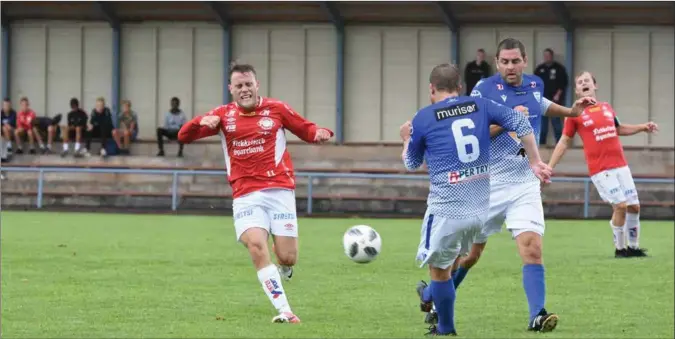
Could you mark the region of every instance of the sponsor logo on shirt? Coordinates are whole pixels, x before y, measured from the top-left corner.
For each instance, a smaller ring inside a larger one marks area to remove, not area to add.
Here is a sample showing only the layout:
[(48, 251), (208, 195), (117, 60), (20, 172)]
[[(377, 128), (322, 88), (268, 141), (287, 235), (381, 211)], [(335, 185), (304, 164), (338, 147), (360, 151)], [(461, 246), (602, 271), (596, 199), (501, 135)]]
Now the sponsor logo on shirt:
[(586, 127), (590, 126), (594, 124), (594, 121), (592, 120), (587, 120), (583, 121), (583, 126)]
[(269, 130), (273, 128), (275, 124), (273, 120), (267, 117), (262, 117), (258, 122), (258, 126), (264, 130)]
[(275, 213), (273, 216), (273, 220), (289, 220), (297, 218), (295, 213)]
[(449, 183), (454, 184), (486, 177), (489, 175), (489, 165), (482, 165), (480, 166), (464, 169), (457, 171), (452, 171), (448, 173), (448, 179)]
[(610, 138), (617, 137), (616, 129), (615, 126), (605, 126), (607, 127), (597, 128), (593, 130), (593, 131), (596, 141), (601, 141)]
[(232, 145), (234, 148), (233, 155), (238, 156), (259, 153), (263, 152), (264, 150), (265, 139), (261, 139), (245, 140), (237, 140), (233, 141)]
[(454, 117), (461, 116), (477, 112), (480, 110), (474, 101), (470, 101), (461, 104), (455, 105), (438, 109), (434, 111), (437, 122), (438, 121)]

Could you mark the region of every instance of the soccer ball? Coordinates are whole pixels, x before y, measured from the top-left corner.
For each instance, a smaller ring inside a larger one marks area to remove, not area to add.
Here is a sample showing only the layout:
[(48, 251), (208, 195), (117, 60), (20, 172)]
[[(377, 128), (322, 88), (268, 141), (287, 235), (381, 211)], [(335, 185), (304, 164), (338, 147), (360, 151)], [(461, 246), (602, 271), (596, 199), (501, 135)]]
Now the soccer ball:
[(356, 225), (346, 231), (343, 237), (343, 244), (346, 255), (353, 261), (357, 263), (368, 263), (374, 260), (380, 252), (382, 244), (381, 237), (372, 227), (365, 225)]

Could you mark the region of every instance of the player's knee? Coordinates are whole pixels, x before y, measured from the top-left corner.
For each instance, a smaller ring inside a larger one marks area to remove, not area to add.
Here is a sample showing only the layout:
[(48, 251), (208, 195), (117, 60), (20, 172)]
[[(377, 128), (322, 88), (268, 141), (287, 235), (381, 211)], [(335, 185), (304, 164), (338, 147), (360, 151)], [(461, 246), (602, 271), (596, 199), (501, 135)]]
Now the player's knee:
[(627, 208), (627, 213), (635, 214), (639, 214), (640, 212), (640, 205), (638, 204), (634, 204), (636, 205), (628, 205)]
[(277, 256), (278, 262), (280, 265), (291, 266), (295, 265), (297, 261), (297, 250), (290, 249), (288, 250), (284, 250), (280, 251), (278, 249), (276, 254)]
[(625, 202), (621, 202), (621, 203), (616, 204), (613, 206), (614, 212), (618, 213), (622, 215), (625, 215), (627, 211), (627, 205)]

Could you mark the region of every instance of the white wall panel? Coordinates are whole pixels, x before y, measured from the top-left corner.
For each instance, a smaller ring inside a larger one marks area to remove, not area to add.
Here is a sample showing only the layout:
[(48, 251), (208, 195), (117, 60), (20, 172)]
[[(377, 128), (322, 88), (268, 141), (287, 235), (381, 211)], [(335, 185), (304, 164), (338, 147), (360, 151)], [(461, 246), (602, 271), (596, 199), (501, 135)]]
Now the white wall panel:
[(673, 92), (675, 85), (675, 77), (673, 60), (675, 60), (675, 52), (673, 30), (668, 31), (666, 30), (651, 33), (650, 68), (650, 82), (649, 86), (650, 92), (649, 99), (650, 119), (660, 124), (661, 132), (651, 136), (651, 145), (655, 146), (670, 147), (674, 147), (672, 126), (675, 125), (675, 118)]
[(258, 79), (260, 83), (260, 87), (259, 94), (263, 96), (269, 96), (270, 74), (270, 29), (262, 27), (252, 26), (235, 26), (233, 30), (233, 59), (240, 63), (245, 63), (253, 65), (256, 69)]
[(46, 96), (47, 108), (39, 113), (53, 116), (58, 113), (65, 113), (69, 112), (69, 101), (71, 97), (82, 98), (82, 66), (83, 58), (82, 33), (83, 29), (79, 27), (55, 27), (48, 30), (47, 79), (47, 89)]
[[(157, 112), (158, 124), (162, 125), (164, 116), (170, 107), (170, 98), (175, 97), (180, 99), (182, 109), (189, 119), (193, 116), (193, 72), (194, 68), (193, 57), (193, 28), (189, 27), (163, 27), (157, 30), (158, 36), (158, 91)], [(220, 75), (216, 68), (213, 73)]]
[(109, 100), (111, 95), (112, 55), (112, 32), (106, 23), (83, 23), (56, 21), (27, 21), (13, 24), (11, 31), (11, 53), (10, 57), (11, 67), (10, 94), (14, 103), (17, 107), (21, 96), (29, 97), (32, 107), (38, 115), (47, 115), (52, 116), (58, 113), (66, 113), (69, 109), (69, 100), (74, 97), (79, 99), (83, 108), (88, 111), (92, 109), (96, 97), (101, 96)]
[(441, 63), (450, 62), (450, 34), (446, 27), (378, 27), (357, 26), (346, 29), (345, 89), (345, 140), (351, 142), (398, 141), (398, 127), (405, 121), (410, 119), (419, 108), (428, 105), (428, 76), (434, 66)]
[[(83, 60), (82, 92), (80, 101), (82, 106), (86, 111), (90, 112), (95, 105), (96, 98), (100, 97), (104, 97), (106, 101), (106, 105), (111, 109), (113, 108), (112, 97), (112, 31), (108, 26), (102, 27), (85, 27), (83, 31), (84, 35), (83, 44), (84, 55)], [(67, 106), (67, 101), (62, 104)]]
[[(121, 73), (121, 95), (122, 99), (130, 100), (132, 104), (132, 109), (138, 114), (140, 138), (155, 138), (155, 130), (161, 121), (158, 117), (158, 90), (157, 86), (158, 72), (157, 68), (158, 54), (157, 27), (131, 26), (122, 28), (122, 41), (121, 46), (122, 52)], [(185, 79), (174, 79), (174, 81), (185, 81)]]
[(42, 25), (35, 25), (31, 26), (13, 26), (11, 31), (12, 36), (10, 40), (11, 46), (10, 63), (11, 80), (10, 88), (12, 102), (18, 110), (20, 97), (28, 97), (30, 101), (32, 108), (39, 115), (45, 115), (47, 110), (46, 94), (47, 54), (47, 29)]
[(337, 109), (336, 104), (336, 100), (337, 70), (336, 66), (337, 58), (336, 35), (334, 30), (331, 27), (306, 29), (306, 53), (305, 78), (306, 80), (304, 102), (305, 117), (313, 121), (319, 125), (335, 130)]
[(195, 48), (194, 59), (194, 91), (193, 95), (194, 105), (193, 116), (201, 115), (218, 106), (223, 104), (223, 89), (225, 85), (223, 75), (227, 70), (223, 69), (223, 32), (221, 28), (217, 26), (212, 28), (197, 28), (194, 32), (194, 44)]
[[(615, 109), (622, 122), (630, 124), (637, 124), (645, 122), (649, 118), (648, 109), (650, 74), (648, 56), (649, 48), (649, 32), (613, 32), (612, 37), (613, 54), (612, 71), (612, 105)], [(647, 145), (647, 134), (641, 133), (633, 136), (622, 138), (623, 145), (630, 146)]]

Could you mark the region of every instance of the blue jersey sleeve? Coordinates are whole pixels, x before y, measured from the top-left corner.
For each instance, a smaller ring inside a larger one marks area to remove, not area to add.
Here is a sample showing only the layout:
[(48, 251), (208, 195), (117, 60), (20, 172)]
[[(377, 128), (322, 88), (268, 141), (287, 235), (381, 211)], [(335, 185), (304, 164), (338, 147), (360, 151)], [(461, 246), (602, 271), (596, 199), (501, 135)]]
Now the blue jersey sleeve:
[(533, 129), (527, 117), (521, 113), (502, 105), (489, 100), (482, 100), (486, 109), (488, 115), (492, 123), (500, 126), (508, 131), (512, 131), (516, 133), (519, 138), (529, 134), (533, 133)]
[(471, 97), (482, 97), (488, 93), (484, 93), (485, 91), (485, 83), (484, 79), (482, 79), (478, 81), (478, 82), (474, 87), (471, 93), (470, 94)]
[(425, 144), (423, 127), (421, 123), (420, 114), (416, 114), (412, 121), (411, 136), (408, 142), (408, 146), (407, 151), (404, 157), (404, 165), (408, 171), (412, 171), (418, 169), (422, 164), (424, 160)]
[(550, 100), (543, 97), (539, 100), (539, 102), (540, 108), (543, 115), (547, 115), (547, 111), (550, 106), (552, 103)]

